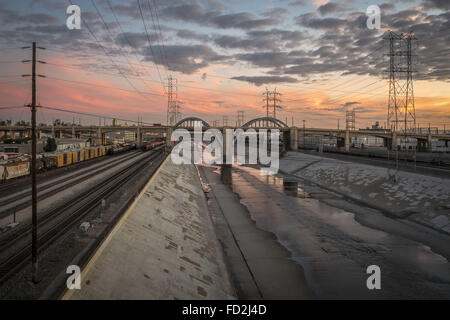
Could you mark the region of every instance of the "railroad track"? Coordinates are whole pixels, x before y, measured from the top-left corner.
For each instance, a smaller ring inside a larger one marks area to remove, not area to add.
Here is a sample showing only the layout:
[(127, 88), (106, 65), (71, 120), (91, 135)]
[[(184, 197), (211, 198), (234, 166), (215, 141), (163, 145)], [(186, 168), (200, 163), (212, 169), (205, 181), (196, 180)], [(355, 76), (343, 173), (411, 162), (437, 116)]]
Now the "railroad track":
[[(161, 148), (153, 152), (150, 156), (141, 162), (135, 164), (122, 170), (118, 173), (106, 179), (92, 189), (88, 190), (69, 202), (40, 216), (38, 220), (38, 227), (45, 230), (38, 234), (39, 252), (43, 251), (55, 241), (66, 231), (88, 214), (98, 207), (101, 200), (107, 198), (137, 175), (144, 168), (150, 163), (155, 160), (163, 157), (163, 152)], [(0, 283), (2, 283), (27, 263), (31, 260), (31, 246), (29, 242), (26, 238), (31, 234), (32, 229), (30, 223), (8, 235), (4, 238), (0, 240), (0, 252), (13, 251), (0, 261)], [(68, 209), (73, 209), (76, 204), (76, 208), (67, 214)], [(17, 250), (12, 250), (14, 246), (18, 247)]]
[[(140, 153), (134, 153), (122, 158), (122, 157), (109, 163), (103, 167), (97, 167), (92, 170), (88, 170), (79, 177), (74, 179), (77, 174), (72, 174), (67, 177), (46, 184), (42, 186), (38, 186), (38, 192), (41, 193), (38, 197), (38, 201), (43, 200), (51, 196), (55, 195), (55, 190), (44, 193), (42, 192), (60, 184), (70, 181), (70, 182), (65, 184), (62, 188), (57, 191), (58, 192), (62, 191), (96, 175), (100, 173), (110, 169), (117, 165), (118, 162), (125, 161), (131, 159), (140, 155)], [(21, 200), (25, 197), (31, 197), (31, 190), (27, 190), (18, 193), (12, 197), (8, 197), (4, 200), (0, 201), (0, 207), (4, 206), (10, 203)], [(17, 205), (6, 210), (0, 211), (0, 218), (2, 218), (27, 207), (31, 205), (31, 198), (29, 201), (25, 201)]]
[[(113, 156), (109, 155), (105, 155), (105, 156), (87, 160), (80, 162), (75, 163), (69, 166), (58, 168), (52, 168), (48, 170), (39, 171), (38, 176), (40, 179), (45, 178), (53, 178), (55, 173), (59, 171), (64, 172), (73, 172), (72, 169), (74, 170), (87, 168), (91, 165), (95, 165), (102, 161), (110, 159), (115, 159), (116, 155)], [(9, 191), (27, 183), (31, 183), (31, 175), (30, 174), (12, 179), (6, 182), (0, 181), (0, 194), (6, 191)], [(121, 155), (117, 155), (118, 158)]]

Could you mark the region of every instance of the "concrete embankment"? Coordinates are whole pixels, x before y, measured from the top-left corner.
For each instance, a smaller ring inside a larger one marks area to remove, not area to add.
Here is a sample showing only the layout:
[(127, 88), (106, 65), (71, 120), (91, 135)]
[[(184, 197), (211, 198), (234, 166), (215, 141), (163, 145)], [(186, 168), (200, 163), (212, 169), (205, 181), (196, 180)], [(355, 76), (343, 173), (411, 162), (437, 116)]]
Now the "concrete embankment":
[(63, 299), (235, 299), (235, 291), (227, 271), (221, 246), (217, 240), (197, 172), (193, 165), (174, 165), (169, 156), (159, 170), (149, 182), (135, 202), (128, 210), (82, 272), (81, 290), (68, 290)]
[(393, 216), (426, 225), (442, 232), (450, 234), (450, 180), (414, 173), (400, 171), (358, 163), (293, 152), (289, 152), (286, 157), (280, 160), (280, 170), (284, 173), (290, 174), (317, 184), (322, 187), (336, 192), (354, 200), (380, 210)]

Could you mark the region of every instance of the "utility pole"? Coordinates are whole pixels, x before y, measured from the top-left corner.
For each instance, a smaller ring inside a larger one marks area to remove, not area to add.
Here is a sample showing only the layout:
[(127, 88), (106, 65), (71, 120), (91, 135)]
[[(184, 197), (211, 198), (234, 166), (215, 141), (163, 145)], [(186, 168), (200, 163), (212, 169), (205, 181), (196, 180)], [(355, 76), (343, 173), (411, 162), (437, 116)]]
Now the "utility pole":
[[(45, 48), (35, 46), (37, 42), (33, 42), (32, 47), (32, 72), (31, 76), (32, 82), (32, 93), (31, 114), (32, 136), (32, 157), (31, 166), (32, 190), (32, 279), (33, 283), (39, 283), (38, 270), (38, 250), (37, 221), (37, 180), (36, 155), (37, 151), (36, 122), (36, 76), (43, 77), (45, 76), (36, 74), (36, 63), (46, 63), (42, 61), (37, 61), (36, 56), (36, 48), (45, 50)], [(21, 62), (30, 62), (28, 59)], [(23, 47), (24, 50), (31, 47)], [(30, 75), (23, 75), (24, 78)]]
[(33, 42), (32, 55), (32, 103), (31, 107), (32, 119), (32, 166), (31, 170), (32, 174), (32, 242), (32, 279), (34, 283), (38, 283), (38, 265), (37, 222), (37, 185), (36, 162), (36, 147), (37, 143), (36, 138), (36, 42)]

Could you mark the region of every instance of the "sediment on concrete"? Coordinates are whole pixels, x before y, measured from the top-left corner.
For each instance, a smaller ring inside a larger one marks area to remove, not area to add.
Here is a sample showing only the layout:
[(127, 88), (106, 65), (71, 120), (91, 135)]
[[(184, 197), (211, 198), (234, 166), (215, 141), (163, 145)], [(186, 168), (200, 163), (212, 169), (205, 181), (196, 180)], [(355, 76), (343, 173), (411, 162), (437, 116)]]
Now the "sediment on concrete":
[(164, 163), (149, 182), (135, 202), (128, 210), (82, 272), (81, 290), (71, 290), (66, 292), (63, 299), (235, 299), (235, 291), (227, 271), (221, 247), (217, 240), (209, 214), (205, 198), (195, 167), (191, 165), (174, 165), (169, 156)]
[(223, 184), (220, 179), (219, 169), (215, 167), (199, 166), (199, 170), (202, 178), (204, 190), (206, 192), (211, 213), (219, 240), (222, 244), (228, 264), (231, 275), (235, 284), (239, 299), (314, 299), (314, 294), (307, 284), (302, 266), (291, 260), (291, 253), (284, 247), (280, 243), (274, 234), (257, 227), (248, 210), (241, 202), (239, 198), (228, 185)]
[(385, 213), (395, 218), (406, 219), (432, 228), (446, 234), (450, 234), (450, 209), (449, 205), (450, 195), (450, 180), (420, 174), (394, 170), (386, 168), (316, 156), (301, 153), (289, 152), (287, 157), (280, 161), (280, 172), (293, 175), (326, 189), (342, 195), (357, 202)]

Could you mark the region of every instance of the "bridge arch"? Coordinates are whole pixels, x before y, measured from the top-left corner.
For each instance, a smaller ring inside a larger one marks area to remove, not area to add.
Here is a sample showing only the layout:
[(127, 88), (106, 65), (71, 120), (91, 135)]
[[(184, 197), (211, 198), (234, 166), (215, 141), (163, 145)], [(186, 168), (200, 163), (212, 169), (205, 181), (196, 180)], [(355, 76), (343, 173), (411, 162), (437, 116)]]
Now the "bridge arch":
[[(257, 118), (249, 121), (243, 125), (244, 128), (253, 127), (251, 126), (255, 125), (255, 127), (263, 127), (268, 126), (269, 122), (271, 124), (275, 127), (283, 128), (288, 128), (288, 125), (286, 124), (282, 121), (278, 119), (271, 117), (260, 117), (262, 118)], [(262, 126), (259, 124), (263, 124)]]
[(181, 127), (183, 127), (182, 124), (188, 124), (184, 126), (186, 127), (194, 127), (194, 123), (197, 122), (201, 122), (204, 127), (210, 128), (210, 126), (207, 122), (200, 118), (196, 117), (187, 117), (189, 118), (185, 118), (177, 122), (174, 127), (176, 128)]

